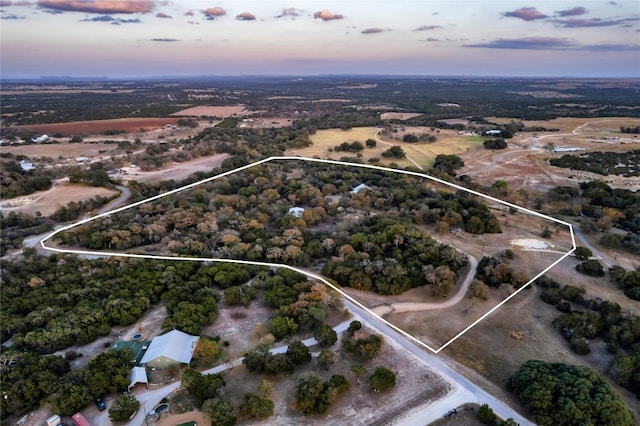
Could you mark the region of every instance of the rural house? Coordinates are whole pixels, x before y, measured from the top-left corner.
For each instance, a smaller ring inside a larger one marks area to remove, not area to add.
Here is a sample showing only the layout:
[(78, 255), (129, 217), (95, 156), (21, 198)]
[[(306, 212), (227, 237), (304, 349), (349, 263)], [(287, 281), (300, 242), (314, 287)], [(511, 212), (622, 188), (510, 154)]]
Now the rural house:
[(163, 335), (158, 336), (153, 339), (142, 359), (140, 362), (150, 368), (164, 368), (175, 365), (182, 364), (188, 364), (191, 360), (199, 337), (187, 334), (178, 330), (173, 330)]

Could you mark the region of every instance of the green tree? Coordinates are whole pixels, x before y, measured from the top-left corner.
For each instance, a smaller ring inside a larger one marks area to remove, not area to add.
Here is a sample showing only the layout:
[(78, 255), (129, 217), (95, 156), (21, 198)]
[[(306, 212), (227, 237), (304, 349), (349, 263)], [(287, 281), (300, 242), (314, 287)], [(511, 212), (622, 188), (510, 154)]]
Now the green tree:
[(526, 409), (534, 415), (537, 423), (543, 426), (567, 424), (590, 424), (608, 426), (630, 426), (635, 423), (629, 411), (619, 394), (595, 371), (585, 367), (561, 364), (535, 360), (530, 360), (523, 364), (516, 373), (509, 378), (506, 386), (519, 397)]
[(291, 318), (287, 316), (281, 316), (273, 318), (269, 321), (269, 331), (275, 338), (277, 342), (287, 336), (295, 334), (297, 332), (298, 326), (295, 321)]
[(395, 386), (396, 382), (396, 376), (394, 372), (390, 370), (385, 367), (380, 366), (375, 369), (372, 375), (369, 380), (371, 387), (375, 392), (384, 391), (388, 390)]
[(233, 408), (228, 402), (215, 397), (214, 399), (210, 399), (204, 402), (202, 406), (202, 411), (208, 414), (211, 420), (211, 424), (217, 426), (236, 426), (237, 420)]
[(117, 422), (129, 420), (130, 417), (138, 410), (140, 406), (140, 402), (132, 395), (119, 395), (113, 402), (109, 410), (109, 416), (112, 421)]
[(599, 277), (604, 276), (604, 270), (602, 266), (598, 260), (592, 259), (593, 260), (588, 260), (576, 266), (576, 270), (581, 273), (592, 276)]
[(300, 340), (296, 340), (290, 344), (287, 348), (286, 355), (291, 362), (295, 365), (300, 365), (311, 361), (311, 354), (307, 346), (303, 344)]
[(187, 369), (183, 374), (182, 383), (189, 393), (191, 395), (202, 404), (209, 399), (213, 399), (218, 395), (218, 391), (226, 385), (222, 377), (218, 374), (206, 374), (204, 375), (192, 369)]
[(574, 254), (577, 259), (584, 260), (588, 260), (593, 254), (591, 250), (586, 247), (582, 246), (578, 246), (575, 251)]
[(367, 139), (365, 143), (367, 148), (372, 148), (376, 147), (377, 143), (377, 141), (369, 138), (370, 139)]
[(95, 358), (89, 362), (85, 375), (85, 379), (91, 394), (95, 397), (101, 397), (110, 393), (119, 392), (126, 390), (129, 383), (129, 376), (133, 354), (131, 350), (127, 349), (125, 350), (111, 350), (101, 353)]
[(273, 415), (274, 411), (274, 402), (267, 398), (251, 393), (247, 393), (245, 396), (245, 401), (240, 407), (240, 412), (245, 418), (265, 419)]
[(355, 321), (351, 321), (347, 330), (348, 334), (349, 333), (352, 337), (354, 333), (362, 328), (362, 324), (360, 321), (354, 320)]
[(353, 373), (357, 380), (357, 383), (360, 384), (360, 379), (365, 375), (366, 375), (367, 371), (365, 367), (359, 364), (353, 364), (350, 369), (352, 373)]
[(315, 330), (314, 336), (320, 345), (325, 347), (332, 346), (337, 340), (337, 334), (334, 329), (330, 326), (326, 324), (322, 324)]
[(496, 424), (498, 419), (497, 416), (489, 405), (485, 403), (480, 406), (478, 412), (478, 418), (483, 424), (492, 426)]
[(296, 408), (305, 415), (314, 414), (320, 414), (325, 412), (328, 408), (330, 404), (330, 399), (328, 391), (327, 393), (328, 386), (323, 382), (321, 377), (314, 373), (310, 373), (296, 378)]
[(332, 350), (328, 349), (323, 349), (320, 353), (317, 358), (318, 365), (322, 368), (326, 370), (329, 370), (330, 368), (334, 363), (335, 354)]

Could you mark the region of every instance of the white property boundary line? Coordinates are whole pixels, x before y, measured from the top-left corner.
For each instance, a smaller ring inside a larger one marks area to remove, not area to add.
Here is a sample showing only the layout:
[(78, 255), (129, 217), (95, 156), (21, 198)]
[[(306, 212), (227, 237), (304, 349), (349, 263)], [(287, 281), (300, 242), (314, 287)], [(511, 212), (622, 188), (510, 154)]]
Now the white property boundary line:
[[(157, 260), (231, 263), (269, 267), (286, 268), (322, 282), (356, 305), (365, 310), (393, 329), (417, 344), (437, 354), (522, 291), (534, 281), (540, 277), (575, 251), (576, 247), (575, 235), (571, 224), (540, 213), (443, 180), (423, 173), (389, 168), (380, 166), (314, 158), (290, 156), (273, 156), (176, 189), (91, 217), (79, 221), (56, 230), (45, 237), (40, 242), (42, 248), (53, 252), (106, 257), (105, 256), (149, 259)], [(90, 251), (67, 249), (60, 249), (48, 246), (44, 243), (57, 234), (75, 227), (112, 214), (120, 212), (160, 198), (180, 192), (271, 161), (302, 161), (363, 168), (409, 175), (428, 179), (525, 212), (529, 214), (567, 226), (570, 232), (573, 247), (566, 253), (502, 301), (441, 346), (435, 349), (381, 317), (327, 280), (321, 276), (286, 264), (241, 260), (192, 257), (180, 257), (97, 251)]]

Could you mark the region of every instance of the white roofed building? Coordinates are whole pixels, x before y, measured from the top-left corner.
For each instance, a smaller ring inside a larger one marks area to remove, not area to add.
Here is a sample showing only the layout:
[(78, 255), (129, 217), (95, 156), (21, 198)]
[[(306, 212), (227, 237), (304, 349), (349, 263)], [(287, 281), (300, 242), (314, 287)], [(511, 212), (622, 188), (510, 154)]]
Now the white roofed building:
[(154, 338), (149, 346), (140, 363), (152, 368), (165, 368), (173, 365), (184, 364), (188, 364), (191, 360), (199, 337), (190, 335), (178, 330), (173, 330), (165, 334)]
[(128, 387), (129, 392), (133, 388), (139, 383), (145, 383), (148, 389), (148, 378), (146, 373), (146, 369), (143, 367), (133, 367), (130, 373), (130, 383)]

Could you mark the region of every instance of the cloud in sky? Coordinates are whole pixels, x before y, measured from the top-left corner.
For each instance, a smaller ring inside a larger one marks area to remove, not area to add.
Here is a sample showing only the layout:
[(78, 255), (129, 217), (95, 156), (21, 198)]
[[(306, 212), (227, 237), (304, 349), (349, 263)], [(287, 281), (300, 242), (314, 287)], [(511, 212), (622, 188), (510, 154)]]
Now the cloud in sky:
[(92, 17), (86, 17), (80, 20), (82, 22), (109, 22), (114, 25), (118, 25), (128, 23), (141, 23), (140, 19), (136, 18), (132, 19), (126, 19), (116, 18), (112, 16), (108, 15), (100, 15)]
[(363, 34), (374, 34), (383, 32), (384, 30), (380, 28), (369, 28), (362, 31), (360, 32)]
[(428, 42), (439, 42), (442, 40), (435, 38), (426, 38), (428, 39), (421, 40), (419, 41)]
[(157, 13), (156, 16), (158, 18), (168, 19), (172, 19), (172, 16), (168, 15), (164, 13)]
[(25, 16), (18, 16), (14, 14), (7, 14), (9, 15), (4, 15), (0, 16), (0, 19), (3, 20), (21, 20), (25, 19)]
[(149, 41), (158, 42), (177, 42), (180, 40), (173, 38), (154, 38)]
[(521, 19), (526, 21), (530, 21), (547, 18), (548, 16), (540, 12), (534, 7), (524, 7), (510, 12), (506, 12), (502, 13), (502, 16), (507, 17), (512, 17)]
[(256, 19), (255, 15), (252, 14), (248, 12), (244, 12), (237, 15), (236, 16), (236, 20), (247, 21), (251, 21)]
[(553, 50), (575, 48), (579, 46), (573, 41), (565, 38), (543, 37), (524, 37), (526, 38), (508, 39), (501, 38), (489, 42), (483, 43), (465, 45), (462, 47), (479, 48), (510, 49), (543, 50)]
[(185, 12), (184, 16), (194, 16), (194, 14), (192, 10), (187, 10), (189, 11)]
[(587, 13), (587, 9), (583, 7), (575, 7), (573, 8), (554, 12), (558, 15), (562, 17), (575, 16), (583, 15)]
[(12, 4), (11, 0), (0, 0), (0, 7), (6, 7), (11, 5)]
[(91, 13), (110, 13), (115, 14), (120, 13), (124, 14), (141, 13), (147, 13), (152, 11), (156, 4), (151, 0), (96, 0), (92, 1), (80, 0), (38, 0), (37, 5), (41, 8), (56, 11), (73, 11)]
[(635, 18), (612, 19), (604, 20), (600, 18), (582, 19), (584, 18), (555, 19), (549, 20), (552, 22), (558, 27), (567, 28), (582, 28), (599, 27), (624, 25), (633, 22), (640, 21), (640, 17), (633, 17)]
[(214, 17), (218, 17), (226, 15), (226, 10), (221, 7), (212, 7), (214, 8), (210, 8), (200, 11), (205, 15)]
[(444, 28), (442, 26), (434, 25), (423, 25), (413, 30), (416, 31), (424, 31), (431, 30), (440, 29)]
[(300, 15), (303, 11), (292, 7), (290, 8), (285, 8), (280, 15), (277, 15), (276, 18), (284, 18), (289, 17), (294, 18), (300, 16)]
[(323, 10), (315, 13), (314, 14), (314, 18), (317, 19), (321, 19), (324, 21), (343, 19), (343, 15), (337, 14), (335, 14), (326, 9)]
[(627, 51), (631, 51), (640, 52), (640, 45), (618, 44), (601, 44), (597, 45), (587, 45), (582, 47), (582, 50), (592, 51), (599, 52), (607, 52), (616, 51), (620, 52)]

